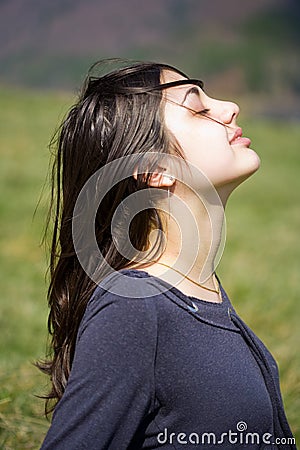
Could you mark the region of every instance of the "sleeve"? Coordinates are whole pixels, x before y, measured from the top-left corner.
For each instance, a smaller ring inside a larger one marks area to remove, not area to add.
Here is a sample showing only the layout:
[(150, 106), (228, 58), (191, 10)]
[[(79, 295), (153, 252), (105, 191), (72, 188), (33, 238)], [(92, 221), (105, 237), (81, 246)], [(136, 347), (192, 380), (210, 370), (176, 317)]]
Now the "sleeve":
[(103, 449), (120, 450), (128, 448), (133, 439), (139, 439), (142, 423), (154, 404), (154, 368), (157, 334), (157, 323), (154, 303), (148, 298), (131, 299), (119, 297), (106, 293), (99, 298), (95, 295), (85, 316), (78, 335), (75, 353), (70, 376), (63, 396), (55, 410), (50, 428), (42, 445), (41, 450), (62, 450)]

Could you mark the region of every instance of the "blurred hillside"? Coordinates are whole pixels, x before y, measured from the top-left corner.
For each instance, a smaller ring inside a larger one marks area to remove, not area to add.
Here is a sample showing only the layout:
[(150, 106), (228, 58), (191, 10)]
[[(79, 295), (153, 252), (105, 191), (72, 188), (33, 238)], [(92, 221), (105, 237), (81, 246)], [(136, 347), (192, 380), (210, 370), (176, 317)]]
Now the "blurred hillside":
[(136, 0), (42, 0), (0, 0), (0, 82), (30, 86), (73, 89), (78, 86), (91, 63), (101, 58), (120, 56), (126, 58), (144, 59), (168, 62), (177, 66), (190, 75), (203, 78), (213, 92), (239, 95), (245, 92), (260, 94), (262, 102), (266, 96), (285, 101), (298, 113), (294, 96), (300, 97), (300, 60), (299, 56), (300, 32), (300, 0), (177, 0), (153, 0), (147, 3)]

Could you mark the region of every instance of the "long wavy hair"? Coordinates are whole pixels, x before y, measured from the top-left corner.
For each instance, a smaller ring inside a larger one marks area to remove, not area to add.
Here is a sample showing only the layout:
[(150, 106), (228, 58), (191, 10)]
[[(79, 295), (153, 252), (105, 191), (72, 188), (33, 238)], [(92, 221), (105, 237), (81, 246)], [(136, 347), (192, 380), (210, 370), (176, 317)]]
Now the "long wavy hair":
[[(45, 397), (46, 401), (45, 410), (47, 414), (51, 412), (63, 395), (73, 361), (77, 332), (88, 302), (96, 286), (95, 282), (90, 278), (82, 267), (75, 251), (72, 236), (72, 217), (76, 200), (86, 182), (97, 171), (112, 161), (127, 155), (141, 155), (151, 152), (158, 155), (174, 152), (182, 157), (180, 150), (164, 124), (162, 90), (165, 85), (161, 84), (162, 70), (170, 70), (186, 77), (182, 72), (168, 65), (153, 63), (136, 63), (120, 67), (100, 76), (93, 76), (89, 73), (77, 102), (70, 110), (51, 143), (54, 148), (54, 161), (51, 173), (52, 184), (50, 208), (47, 223), (47, 231), (52, 237), (50, 253), (50, 283), (48, 293), (49, 312), (48, 327), (51, 338), (48, 355), (45, 360), (38, 361), (37, 366), (51, 378), (51, 390)], [(98, 247), (108, 264), (116, 270), (128, 267), (132, 261), (118, 252), (111, 234), (111, 223), (115, 210), (126, 197), (148, 186), (148, 176), (128, 177), (115, 185), (105, 196), (98, 209), (95, 222), (95, 232)], [(134, 217), (130, 226), (130, 237), (133, 247), (139, 250), (145, 250), (148, 246), (148, 236), (153, 227), (162, 230), (162, 223), (158, 210), (154, 207), (142, 211)], [(157, 244), (157, 250), (161, 245), (160, 240)], [(154, 159), (153, 168), (158, 163)]]

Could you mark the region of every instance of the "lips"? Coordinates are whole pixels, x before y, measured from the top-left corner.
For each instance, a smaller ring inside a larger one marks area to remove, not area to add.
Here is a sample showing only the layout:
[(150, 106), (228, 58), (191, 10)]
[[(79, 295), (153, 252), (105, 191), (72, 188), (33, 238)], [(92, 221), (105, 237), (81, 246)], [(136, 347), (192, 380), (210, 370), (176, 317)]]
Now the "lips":
[(239, 127), (238, 127), (229, 142), (232, 145), (243, 145), (249, 147), (251, 143), (251, 141), (250, 139), (246, 137), (242, 137), (242, 129)]

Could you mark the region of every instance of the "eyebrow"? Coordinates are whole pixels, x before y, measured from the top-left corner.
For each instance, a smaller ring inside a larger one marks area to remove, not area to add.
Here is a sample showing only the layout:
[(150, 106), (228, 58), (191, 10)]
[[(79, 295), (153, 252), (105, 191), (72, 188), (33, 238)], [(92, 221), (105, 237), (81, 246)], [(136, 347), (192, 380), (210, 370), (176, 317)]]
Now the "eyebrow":
[[(169, 88), (178, 86), (191, 85), (195, 85), (187, 91), (185, 95), (184, 102), (187, 95), (191, 93), (195, 93), (197, 92), (192, 92), (196, 85), (202, 89), (203, 89), (204, 85), (203, 81), (198, 79), (187, 79), (183, 80), (178, 80), (171, 82), (161, 84), (157, 86), (148, 88), (147, 91), (160, 90), (168, 89)], [(198, 93), (199, 95), (199, 90)]]
[(198, 96), (199, 97), (200, 97), (199, 88), (198, 90), (196, 86), (194, 86), (192, 87), (186, 91), (185, 95), (183, 99), (182, 104), (184, 104), (188, 96), (194, 94)]

